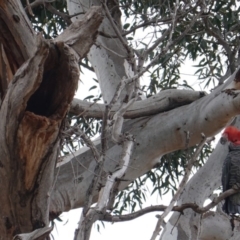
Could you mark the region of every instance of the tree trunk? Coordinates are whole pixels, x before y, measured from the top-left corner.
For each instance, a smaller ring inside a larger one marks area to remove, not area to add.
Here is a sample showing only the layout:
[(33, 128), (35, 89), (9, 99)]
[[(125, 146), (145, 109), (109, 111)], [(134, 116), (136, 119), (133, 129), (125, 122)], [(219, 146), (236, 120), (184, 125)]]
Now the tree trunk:
[[(0, 227), (1, 235), (8, 239), (18, 233), (28, 232), (49, 225), (48, 217), (50, 197), (50, 192), (52, 184), (55, 164), (58, 155), (59, 141), (59, 133), (61, 126), (69, 105), (74, 95), (78, 80), (78, 68), (74, 56), (69, 48), (63, 44), (59, 44), (58, 49), (60, 56), (57, 66), (48, 70), (44, 67), (49, 53), (49, 45), (39, 38), (39, 44), (37, 53), (20, 67), (9, 85), (7, 93), (3, 100), (0, 113), (2, 121), (0, 127), (2, 135), (0, 147), (1, 163), (1, 179), (5, 179), (1, 183), (1, 189), (3, 193), (0, 198), (2, 203), (1, 214), (2, 215)], [(64, 81), (68, 78), (68, 82)]]
[[(100, 7), (91, 9), (82, 20), (71, 26), (52, 43), (46, 41), (39, 36), (35, 36), (19, 1), (2, 1), (0, 5), (0, 21), (3, 50), (6, 54), (9, 66), (14, 75), (13, 79), (5, 79), (11, 75), (1, 75), (1, 82), (10, 82), (7, 89), (3, 89), (1, 96), (2, 100), (0, 112), (1, 119), (0, 126), (0, 157), (0, 187), (1, 191), (0, 200), (1, 204), (0, 215), (0, 225), (1, 239), (11, 239), (16, 235), (30, 239), (43, 239), (49, 229), (49, 207), (56, 161), (59, 153), (60, 133), (67, 112), (76, 90), (79, 76), (78, 60), (86, 54), (96, 38), (96, 32), (101, 21)], [(78, 41), (83, 42), (80, 49)], [(71, 49), (78, 48), (76, 52)], [(43, 232), (40, 228), (46, 228)]]

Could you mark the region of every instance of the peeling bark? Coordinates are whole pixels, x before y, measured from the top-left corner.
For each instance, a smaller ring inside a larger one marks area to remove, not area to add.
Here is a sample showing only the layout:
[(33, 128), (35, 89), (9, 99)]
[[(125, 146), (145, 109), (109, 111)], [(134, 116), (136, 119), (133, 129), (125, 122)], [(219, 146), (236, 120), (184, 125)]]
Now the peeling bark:
[[(93, 8), (78, 22), (69, 27), (59, 38), (51, 42), (47, 42), (35, 34), (22, 7), (20, 1), (1, 1), (0, 6), (0, 34), (1, 44), (0, 77), (1, 105), (0, 114), (1, 118), (0, 127), (0, 184), (1, 194), (0, 227), (1, 237), (5, 239), (12, 239), (16, 234), (16, 238), (29, 239), (44, 232), (44, 227), (49, 225), (49, 205), (54, 173), (59, 146), (59, 134), (62, 128), (62, 121), (65, 117), (76, 90), (79, 77), (78, 60), (85, 56), (95, 40), (98, 28), (102, 21), (101, 8)], [(36, 229), (43, 228), (43, 231)]]
[(6, 217), (0, 220), (0, 227), (1, 235), (8, 239), (18, 233), (28, 232), (41, 227), (48, 226), (49, 199), (53, 178), (53, 174), (59, 146), (59, 133), (62, 123), (70, 104), (76, 90), (79, 76), (78, 66), (75, 57), (70, 48), (60, 42), (54, 45), (57, 49), (59, 56), (57, 64), (51, 68), (46, 70), (45, 65), (48, 56), (50, 45), (39, 37), (37, 53), (19, 68), (10, 84), (6, 95), (3, 101), (0, 112), (1, 119), (0, 130), (2, 134), (0, 138), (0, 153), (2, 161), (1, 179), (5, 179), (6, 183), (0, 185), (1, 191), (4, 187), (3, 193), (0, 197), (0, 201), (5, 204), (4, 209), (1, 209), (1, 215)]
[(12, 0), (7, 1), (0, 1), (0, 38), (3, 45), (13, 73), (14, 74), (19, 67), (36, 51), (36, 47), (35, 43), (36, 39), (36, 35), (32, 28), (31, 24), (27, 17), (20, 1)]
[(58, 135), (58, 131), (59, 125), (58, 121), (52, 120), (45, 117), (40, 116), (36, 115), (31, 112), (26, 111), (22, 120), (19, 126), (18, 135), (18, 139), (19, 153), (20, 159), (25, 167), (25, 174), (24, 179), (25, 187), (27, 191), (31, 191), (33, 188), (41, 166), (42, 164), (42, 160), (48, 152), (51, 145), (56, 139)]

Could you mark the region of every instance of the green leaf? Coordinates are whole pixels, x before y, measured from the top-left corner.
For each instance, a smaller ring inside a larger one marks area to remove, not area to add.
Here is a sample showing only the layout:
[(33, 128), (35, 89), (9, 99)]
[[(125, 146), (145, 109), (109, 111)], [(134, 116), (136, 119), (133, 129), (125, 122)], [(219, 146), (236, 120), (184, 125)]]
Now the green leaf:
[(124, 24), (123, 28), (126, 29), (130, 27), (130, 25), (131, 24), (127, 23), (125, 24)]

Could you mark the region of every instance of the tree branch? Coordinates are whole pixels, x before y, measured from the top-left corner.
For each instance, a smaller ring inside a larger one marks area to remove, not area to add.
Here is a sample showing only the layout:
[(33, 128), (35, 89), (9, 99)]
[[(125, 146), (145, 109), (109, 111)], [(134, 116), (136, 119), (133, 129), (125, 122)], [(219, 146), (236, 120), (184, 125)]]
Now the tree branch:
[[(221, 193), (219, 197), (215, 198), (214, 200), (204, 207), (200, 207), (198, 204), (194, 203), (185, 203), (181, 205), (172, 207), (171, 211), (178, 212), (179, 212), (184, 215), (184, 210), (187, 209), (191, 209), (195, 212), (199, 214), (201, 214), (205, 213), (215, 206), (223, 200), (228, 197), (236, 193), (240, 192), (240, 190), (238, 189), (230, 189), (222, 193)], [(130, 214), (115, 216), (108, 214), (102, 214), (99, 220), (110, 222), (118, 222), (129, 221), (135, 219), (144, 215), (151, 212), (165, 211), (168, 207), (169, 206), (160, 205), (156, 205), (158, 206), (150, 206)]]
[(214, 27), (212, 23), (208, 19), (204, 19), (206, 29), (207, 33), (208, 33), (212, 36), (216, 38), (219, 43), (220, 44), (221, 44), (226, 51), (228, 58), (230, 67), (232, 74), (235, 70), (235, 65), (233, 64), (234, 62), (234, 56), (228, 43), (224, 40), (223, 36), (221, 36), (221, 34), (218, 29)]
[(72, 22), (69, 15), (65, 14), (66, 13), (61, 12), (56, 9), (49, 3), (45, 3), (46, 9), (50, 12), (54, 14), (59, 16), (60, 17), (61, 17), (69, 26)]
[(79, 229), (77, 230), (78, 234), (75, 238), (77, 240), (83, 240), (81, 239), (87, 240), (89, 239), (92, 226), (94, 222), (98, 219), (101, 214), (99, 213), (105, 213), (108, 204), (108, 200), (115, 183), (116, 179), (117, 179), (121, 178), (127, 169), (129, 164), (132, 150), (133, 146), (133, 142), (132, 139), (127, 140), (126, 138), (123, 144), (123, 153), (121, 160), (122, 162), (118, 169), (112, 174), (107, 177), (107, 181), (105, 185), (101, 189), (99, 194), (97, 203), (96, 207), (89, 209), (86, 213), (82, 213), (81, 219), (79, 225)]
[[(170, 89), (162, 91), (155, 95), (147, 99), (141, 101), (137, 101), (133, 103), (133, 105), (129, 107), (123, 115), (124, 119), (133, 118), (137, 118), (145, 116), (148, 116), (167, 111), (184, 105), (189, 104), (207, 95), (205, 92), (200, 91), (184, 90)], [(103, 118), (105, 106), (104, 104), (97, 103), (93, 103), (77, 99), (74, 99), (71, 105), (70, 113), (77, 116), (77, 117), (84, 116), (84, 117)], [(118, 109), (119, 105), (114, 104), (110, 112), (110, 116), (111, 118)]]
[[(78, 54), (80, 58), (80, 59), (85, 57), (93, 43), (96, 39), (97, 35), (97, 30), (102, 22), (103, 18), (101, 11), (101, 7), (95, 6), (93, 6), (85, 15), (85, 17), (77, 21), (74, 21), (68, 28), (64, 30), (64, 32), (54, 39), (54, 42), (60, 42), (62, 41), (73, 48)], [(88, 49), (88, 51), (85, 50)]]
[[(232, 118), (240, 112), (240, 92), (236, 90), (231, 90), (227, 92), (221, 92), (235, 77), (234, 73), (226, 82), (210, 94), (186, 106), (180, 107), (165, 113), (158, 114), (154, 116), (128, 121), (124, 123), (124, 132), (128, 131), (135, 136), (138, 140), (135, 145), (131, 161), (131, 169), (128, 170), (125, 177), (128, 179), (135, 179), (151, 169), (162, 155), (176, 150), (185, 148), (185, 130), (190, 133), (189, 147), (201, 142), (201, 133), (204, 133), (206, 137), (211, 137), (221, 130)], [(66, 209), (78, 207), (82, 206), (84, 198), (84, 193), (86, 193), (86, 187), (93, 178), (92, 173), (95, 167), (91, 152), (80, 150), (79, 153), (68, 156), (68, 160), (72, 159), (72, 163), (67, 163), (61, 167), (55, 187), (53, 191), (51, 205), (51, 211), (56, 212), (60, 212)], [(105, 166), (107, 166), (106, 171), (113, 171), (116, 164), (111, 159), (118, 159), (121, 154), (121, 146), (109, 143), (107, 148)], [(76, 180), (72, 174), (72, 165), (78, 169), (78, 175), (75, 177), (81, 179), (78, 185), (72, 185)], [(71, 196), (74, 191), (75, 197), (75, 201), (70, 202), (65, 198), (70, 194)], [(130, 182), (121, 182), (119, 188), (122, 189), (127, 186)], [(77, 161), (81, 161), (84, 166), (88, 166), (89, 172), (80, 166)]]

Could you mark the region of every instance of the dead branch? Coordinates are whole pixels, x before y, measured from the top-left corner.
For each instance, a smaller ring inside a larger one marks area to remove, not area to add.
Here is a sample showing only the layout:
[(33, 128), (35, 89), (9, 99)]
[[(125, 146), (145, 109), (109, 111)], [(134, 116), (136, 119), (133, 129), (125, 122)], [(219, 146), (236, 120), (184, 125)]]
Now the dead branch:
[[(101, 7), (96, 6), (92, 6), (89, 10), (84, 17), (73, 23), (61, 34), (56, 38), (55, 37), (54, 42), (61, 41), (65, 42), (65, 43), (73, 48), (78, 54), (80, 58), (84, 58), (88, 52), (93, 42), (95, 42), (97, 35), (97, 30), (101, 23), (103, 19)], [(86, 49), (88, 49), (87, 53)]]

